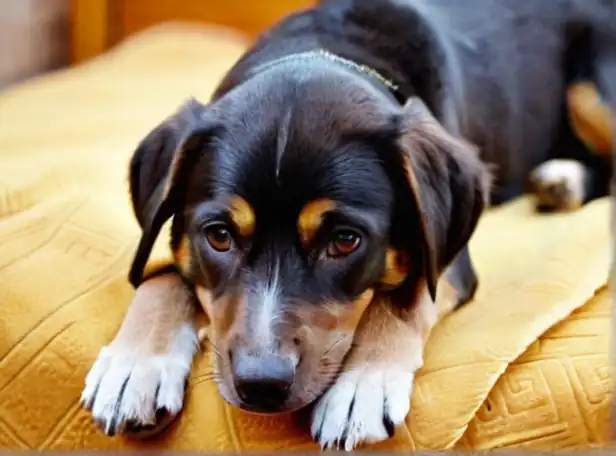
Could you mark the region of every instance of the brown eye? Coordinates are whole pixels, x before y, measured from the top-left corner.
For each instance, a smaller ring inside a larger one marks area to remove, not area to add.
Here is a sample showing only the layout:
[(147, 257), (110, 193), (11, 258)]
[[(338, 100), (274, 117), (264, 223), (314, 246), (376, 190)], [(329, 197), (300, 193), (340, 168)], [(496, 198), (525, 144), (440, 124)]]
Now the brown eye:
[(327, 252), (328, 256), (333, 257), (347, 256), (357, 249), (360, 244), (361, 238), (358, 233), (351, 230), (337, 230), (333, 235), (328, 245)]
[(226, 225), (222, 224), (215, 224), (217, 225), (212, 225), (205, 228), (205, 235), (207, 240), (212, 247), (219, 252), (223, 252), (227, 251), (231, 248), (233, 239), (231, 233), (229, 229)]

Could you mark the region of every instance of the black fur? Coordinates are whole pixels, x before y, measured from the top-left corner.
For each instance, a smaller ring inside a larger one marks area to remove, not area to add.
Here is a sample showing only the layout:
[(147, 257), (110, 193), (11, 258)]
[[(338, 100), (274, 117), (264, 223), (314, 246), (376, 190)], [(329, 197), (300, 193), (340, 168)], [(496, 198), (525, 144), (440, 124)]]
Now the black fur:
[[(609, 47), (596, 45), (596, 36), (610, 34), (609, 3), (599, 0), (328, 0), (314, 8), (291, 15), (266, 32), (223, 79), (210, 104), (201, 109), (221, 126), (211, 137), (188, 148), (192, 166), (181, 174), (186, 181), (184, 200), (173, 204), (175, 244), (183, 233), (190, 233), (194, 257), (200, 260), (189, 272), (193, 281), (202, 282), (221, 293), (229, 287), (256, 289), (255, 283), (270, 281), (274, 264), (284, 269), (284, 294), (287, 299), (311, 301), (352, 299), (379, 280), (387, 247), (403, 248), (411, 258), (412, 271), (405, 286), (412, 290), (420, 278), (441, 273), (468, 241), (484, 205), (476, 200), (462, 159), (445, 147), (434, 150), (444, 168), (415, 169), (426, 185), (448, 185), (450, 207), (432, 197), (424, 214), (419, 195), (409, 196), (400, 178), (400, 148), (395, 136), (396, 120), (403, 115), (401, 105), (409, 97), (419, 97), (448, 133), (476, 145), (484, 162), (494, 169), (492, 200), (496, 204), (521, 194), (530, 170), (550, 158), (568, 156), (584, 161), (595, 173), (593, 197), (603, 195), (608, 173), (603, 159), (592, 158), (572, 133), (565, 113), (566, 85), (577, 78), (596, 78), (596, 72), (609, 73), (608, 64), (596, 68)], [(305, 203), (322, 196), (343, 202), (351, 213), (362, 213), (368, 224), (352, 217), (345, 220), (363, 233), (366, 242), (358, 254), (340, 262), (320, 263), (316, 260), (324, 245), (300, 249), (296, 227), (297, 215)], [(237, 257), (223, 259), (209, 251), (200, 229), (208, 218), (199, 214), (204, 204), (220, 203), (227, 194), (242, 195), (255, 209), (258, 227), (255, 237), (240, 245)], [(321, 59), (309, 62), (282, 64), (260, 73), (252, 70), (279, 57), (321, 48), (360, 64), (369, 65), (401, 87), (395, 94), (365, 75)], [(153, 220), (154, 215), (144, 215), (145, 195), (158, 194), (173, 154), (163, 154), (159, 167), (148, 172), (133, 165), (132, 193), (139, 221)], [(477, 281), (468, 254), (463, 251), (448, 273), (464, 300), (472, 297)], [(427, 257), (448, 259), (430, 272)], [(134, 163), (142, 165), (154, 157), (146, 149)], [(172, 143), (181, 142), (182, 133), (166, 131)], [(424, 246), (428, 236), (439, 240), (438, 245)], [(440, 196), (446, 188), (432, 188)], [(458, 215), (446, 219), (444, 212)]]

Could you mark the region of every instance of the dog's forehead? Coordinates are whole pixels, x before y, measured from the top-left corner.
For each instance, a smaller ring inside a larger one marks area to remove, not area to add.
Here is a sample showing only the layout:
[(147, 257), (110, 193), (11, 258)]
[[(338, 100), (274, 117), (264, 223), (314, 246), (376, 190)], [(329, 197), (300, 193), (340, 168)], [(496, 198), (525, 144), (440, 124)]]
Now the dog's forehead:
[(293, 113), (287, 112), (277, 125), (254, 136), (243, 138), (240, 148), (230, 150), (223, 139), (216, 151), (216, 164), (213, 171), (217, 192), (243, 195), (249, 200), (262, 203), (268, 206), (283, 205), (297, 208), (310, 201), (320, 198), (326, 198), (342, 202), (349, 205), (378, 206), (385, 202), (378, 197), (389, 193), (389, 182), (379, 159), (379, 152), (369, 143), (347, 140), (334, 134), (304, 134), (294, 122)]
[(386, 110), (381, 108), (378, 99), (356, 88), (343, 87), (334, 83), (329, 85), (317, 80), (290, 87), (284, 84), (276, 90), (263, 91), (259, 98), (252, 92), (234, 94), (235, 100), (228, 105), (224, 118), (224, 131), (215, 139), (214, 162), (209, 171), (215, 186), (214, 192), (239, 194), (250, 200), (258, 202), (266, 201), (268, 206), (286, 204), (296, 208), (316, 198), (330, 198), (352, 205), (381, 206), (389, 193), (389, 182), (381, 165), (377, 148), (360, 134), (378, 130), (380, 125), (388, 122)]
[(285, 74), (276, 79), (269, 79), (265, 75), (251, 82), (245, 83), (224, 97), (220, 104), (226, 122), (230, 128), (265, 130), (288, 125), (296, 129), (296, 133), (309, 135), (318, 134), (317, 138), (327, 138), (354, 133), (360, 131), (377, 131), (390, 126), (393, 118), (397, 115), (396, 105), (392, 104), (392, 100), (374, 85), (361, 78), (349, 78), (340, 74), (328, 74), (326, 78), (317, 73), (296, 75), (292, 74)]

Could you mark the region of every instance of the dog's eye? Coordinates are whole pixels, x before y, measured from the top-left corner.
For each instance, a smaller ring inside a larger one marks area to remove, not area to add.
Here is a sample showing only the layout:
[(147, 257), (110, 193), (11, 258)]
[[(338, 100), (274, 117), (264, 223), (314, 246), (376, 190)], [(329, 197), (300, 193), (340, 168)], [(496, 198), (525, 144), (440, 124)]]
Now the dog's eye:
[(360, 246), (361, 238), (359, 234), (351, 230), (343, 229), (334, 232), (327, 248), (327, 252), (328, 256), (333, 257), (347, 256), (357, 249)]
[(227, 251), (231, 248), (233, 240), (230, 229), (226, 225), (222, 224), (215, 224), (206, 227), (204, 231), (207, 240), (212, 247), (219, 252), (223, 252)]

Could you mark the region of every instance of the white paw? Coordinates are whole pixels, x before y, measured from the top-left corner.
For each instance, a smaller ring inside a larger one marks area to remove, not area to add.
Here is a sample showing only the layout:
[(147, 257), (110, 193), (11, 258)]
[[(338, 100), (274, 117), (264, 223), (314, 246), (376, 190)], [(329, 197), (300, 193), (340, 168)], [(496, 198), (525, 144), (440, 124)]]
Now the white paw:
[(343, 449), (350, 452), (361, 443), (375, 443), (392, 437), (397, 426), (403, 423), (410, 410), (410, 397), (414, 377), (413, 373), (406, 372), (381, 366), (365, 366), (367, 367), (342, 372), (334, 384), (317, 403), (313, 412), (311, 431), (313, 437), (322, 449)]
[(561, 159), (553, 159), (543, 163), (533, 170), (531, 174), (530, 179), (537, 201), (538, 209), (556, 211), (567, 211), (579, 208), (583, 204), (586, 197), (588, 173), (584, 165), (575, 160)]
[(194, 329), (187, 326), (178, 331), (170, 350), (165, 354), (148, 355), (132, 348), (116, 347), (107, 346), (103, 348), (87, 376), (81, 398), (82, 405), (90, 411), (96, 424), (109, 436), (124, 432), (136, 433), (145, 436), (156, 433), (165, 428), (182, 409), (186, 382), (198, 344)]

